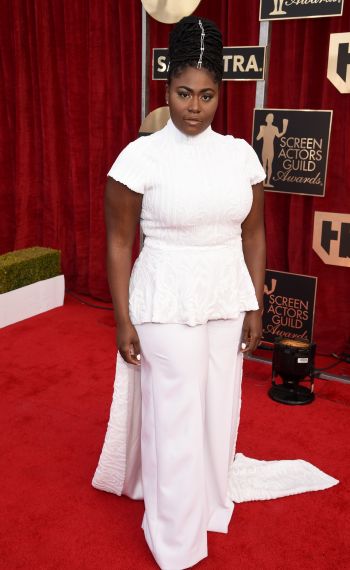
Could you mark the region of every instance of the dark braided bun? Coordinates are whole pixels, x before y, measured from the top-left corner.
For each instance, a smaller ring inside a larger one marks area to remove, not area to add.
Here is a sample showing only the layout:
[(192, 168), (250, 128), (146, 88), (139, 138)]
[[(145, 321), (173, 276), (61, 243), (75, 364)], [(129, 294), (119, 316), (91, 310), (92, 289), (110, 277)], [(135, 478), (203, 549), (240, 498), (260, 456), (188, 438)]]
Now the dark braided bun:
[(169, 39), (169, 55), (168, 82), (170, 82), (171, 78), (181, 73), (185, 67), (189, 66), (197, 68), (201, 50), (201, 31), (200, 20), (205, 31), (204, 44), (204, 50), (202, 60), (202, 67), (213, 73), (216, 82), (221, 82), (223, 73), (223, 46), (221, 33), (214, 22), (207, 19), (194, 16), (189, 16), (183, 18), (175, 25), (170, 34)]

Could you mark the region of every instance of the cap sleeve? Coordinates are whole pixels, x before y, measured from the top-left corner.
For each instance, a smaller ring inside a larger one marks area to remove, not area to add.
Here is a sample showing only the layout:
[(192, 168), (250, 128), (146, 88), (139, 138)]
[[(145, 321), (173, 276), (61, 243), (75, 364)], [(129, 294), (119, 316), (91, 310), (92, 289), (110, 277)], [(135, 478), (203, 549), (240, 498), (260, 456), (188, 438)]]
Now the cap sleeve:
[(252, 146), (245, 141), (244, 140), (246, 149), (246, 167), (249, 180), (251, 185), (257, 184), (262, 181), (266, 178), (266, 174), (256, 153)]
[(119, 155), (112, 166), (108, 173), (109, 176), (118, 181), (137, 193), (144, 194), (145, 188), (147, 181), (147, 166), (142, 144), (140, 144), (141, 139), (137, 139), (126, 146)]

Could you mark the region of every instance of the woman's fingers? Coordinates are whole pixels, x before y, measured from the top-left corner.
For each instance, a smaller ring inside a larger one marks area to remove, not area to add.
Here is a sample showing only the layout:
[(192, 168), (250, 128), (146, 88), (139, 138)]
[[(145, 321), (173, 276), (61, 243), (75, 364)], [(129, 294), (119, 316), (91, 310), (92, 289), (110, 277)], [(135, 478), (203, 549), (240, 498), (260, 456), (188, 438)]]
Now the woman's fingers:
[(249, 344), (249, 328), (250, 327), (246, 326), (246, 322), (244, 321), (242, 329), (241, 346), (241, 351), (243, 352), (247, 352)]
[(138, 365), (139, 365), (142, 363), (140, 362), (141, 358), (141, 349), (139, 340), (138, 339), (134, 341), (132, 347), (133, 347), (132, 352), (133, 352), (132, 357), (137, 362), (133, 362)]
[(127, 348), (119, 347), (119, 352), (124, 360), (128, 363), (131, 364), (139, 366), (141, 364), (140, 359), (141, 359), (140, 354), (140, 350), (138, 351), (134, 349), (134, 345), (130, 344)]
[(262, 331), (261, 320), (261, 313), (256, 311), (247, 312), (244, 320), (242, 331), (241, 352), (246, 353), (250, 353), (254, 351), (260, 343)]
[(257, 335), (256, 334), (253, 338), (252, 336), (250, 351), (251, 352), (255, 351), (259, 344), (261, 339), (261, 337)]
[(245, 353), (249, 353), (255, 351), (258, 346), (260, 342), (260, 336), (255, 335), (243, 340), (242, 338), (241, 348), (241, 352)]
[(241, 351), (241, 352), (246, 353), (251, 352), (252, 348), (253, 338), (249, 329), (249, 328), (244, 326), (242, 330)]
[(117, 330), (117, 344), (119, 352), (124, 360), (128, 363), (139, 366), (141, 363), (141, 350), (139, 338), (136, 330), (134, 326), (129, 323), (125, 325), (120, 325)]
[(132, 358), (132, 355), (130, 350), (130, 346), (126, 348), (119, 346), (118, 348), (119, 352), (124, 360), (126, 362), (130, 364), (134, 364), (134, 362)]

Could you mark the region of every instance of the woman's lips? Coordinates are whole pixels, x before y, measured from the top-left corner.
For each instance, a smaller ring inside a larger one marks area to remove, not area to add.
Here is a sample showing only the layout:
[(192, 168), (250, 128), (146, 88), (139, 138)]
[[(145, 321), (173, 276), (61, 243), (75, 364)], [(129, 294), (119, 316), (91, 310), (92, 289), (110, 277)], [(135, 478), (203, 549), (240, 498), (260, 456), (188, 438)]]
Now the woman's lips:
[(192, 126), (197, 126), (201, 121), (199, 119), (189, 118), (184, 118), (185, 122)]

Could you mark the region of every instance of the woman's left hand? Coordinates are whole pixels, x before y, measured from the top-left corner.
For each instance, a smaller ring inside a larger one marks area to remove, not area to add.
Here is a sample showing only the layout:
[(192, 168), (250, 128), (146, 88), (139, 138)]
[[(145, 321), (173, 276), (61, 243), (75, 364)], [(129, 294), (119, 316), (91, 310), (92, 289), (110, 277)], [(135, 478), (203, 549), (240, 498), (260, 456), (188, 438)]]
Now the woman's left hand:
[(262, 334), (262, 313), (260, 309), (255, 311), (247, 311), (245, 317), (243, 324), (242, 333), (242, 343), (241, 352), (246, 353), (251, 353), (256, 349), (260, 342)]

